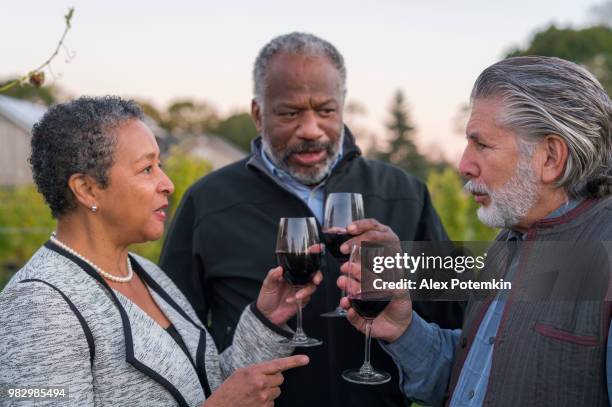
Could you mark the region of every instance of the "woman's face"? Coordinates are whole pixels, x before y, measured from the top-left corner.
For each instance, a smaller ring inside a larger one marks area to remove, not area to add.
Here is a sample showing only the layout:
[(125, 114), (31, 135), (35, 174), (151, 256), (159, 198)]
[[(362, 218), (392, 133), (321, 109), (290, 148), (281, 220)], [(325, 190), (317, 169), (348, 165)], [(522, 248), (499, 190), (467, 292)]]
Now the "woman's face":
[(126, 244), (157, 240), (162, 236), (166, 217), (165, 211), (168, 205), (168, 196), (174, 191), (174, 185), (161, 169), (160, 152), (153, 133), (142, 121), (134, 119), (127, 122), (117, 129), (117, 141), (114, 154), (114, 162), (109, 171), (109, 183), (106, 189), (96, 189), (96, 198), (99, 209), (95, 216), (100, 216), (114, 240)]

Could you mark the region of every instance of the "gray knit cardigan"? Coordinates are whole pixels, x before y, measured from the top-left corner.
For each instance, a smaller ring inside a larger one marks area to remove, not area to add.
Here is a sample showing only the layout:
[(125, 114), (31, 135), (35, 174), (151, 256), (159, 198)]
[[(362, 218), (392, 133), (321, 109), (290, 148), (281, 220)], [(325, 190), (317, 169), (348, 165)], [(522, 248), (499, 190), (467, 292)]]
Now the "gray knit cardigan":
[[(34, 400), (36, 405), (113, 406), (163, 406), (178, 405), (197, 406), (237, 368), (267, 360), (290, 355), (294, 349), (278, 345), (278, 341), (289, 334), (270, 323), (252, 306), (246, 308), (236, 329), (232, 346), (219, 354), (212, 339), (181, 292), (155, 264), (139, 256), (130, 255), (136, 273), (143, 279), (156, 303), (180, 334), (191, 356), (191, 361), (168, 333), (135, 304), (113, 289), (86, 263), (48, 241), (11, 280), (0, 294), (0, 387), (37, 388), (55, 386), (67, 386), (69, 399)], [(27, 405), (25, 400), (10, 399), (5, 395), (0, 397), (0, 405)]]

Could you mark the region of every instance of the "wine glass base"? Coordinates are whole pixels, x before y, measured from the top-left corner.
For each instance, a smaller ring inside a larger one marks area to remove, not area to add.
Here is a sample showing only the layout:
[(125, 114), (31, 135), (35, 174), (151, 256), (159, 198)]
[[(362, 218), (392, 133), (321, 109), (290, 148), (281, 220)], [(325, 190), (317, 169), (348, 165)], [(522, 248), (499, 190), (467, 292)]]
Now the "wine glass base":
[(319, 315), (322, 317), (341, 318), (342, 318), (346, 317), (346, 313), (347, 314), (345, 310), (341, 308), (337, 309)]
[(359, 369), (346, 369), (342, 374), (343, 379), (349, 382), (357, 384), (376, 385), (383, 384), (389, 382), (391, 378), (390, 374), (386, 372), (373, 369), (370, 373), (366, 374), (361, 373)]
[(294, 338), (288, 339), (284, 339), (278, 342), (281, 344), (296, 347), (312, 347), (322, 345), (323, 341), (313, 338), (309, 337), (305, 337), (307, 338), (297, 340)]

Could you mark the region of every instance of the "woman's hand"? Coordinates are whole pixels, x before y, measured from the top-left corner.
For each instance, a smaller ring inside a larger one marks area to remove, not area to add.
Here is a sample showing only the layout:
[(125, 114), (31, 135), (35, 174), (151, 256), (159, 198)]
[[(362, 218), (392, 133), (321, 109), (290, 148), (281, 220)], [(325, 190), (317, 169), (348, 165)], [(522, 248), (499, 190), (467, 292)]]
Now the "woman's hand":
[(317, 271), (310, 283), (305, 286), (296, 293), (293, 287), (287, 283), (283, 276), (283, 270), (280, 266), (271, 270), (264, 281), (259, 294), (256, 305), (259, 311), (274, 324), (281, 326), (297, 312), (296, 301), (296, 297), (300, 299), (303, 306), (309, 302), (311, 296), (315, 291), (318, 284), (322, 281), (323, 277), (321, 272)]
[(238, 369), (223, 382), (211, 395), (205, 402), (202, 407), (269, 407), (274, 406), (274, 401), (281, 394), (280, 387), (284, 380), (282, 373), (287, 370), (309, 364), (308, 356), (302, 355), (292, 356), (261, 363)]

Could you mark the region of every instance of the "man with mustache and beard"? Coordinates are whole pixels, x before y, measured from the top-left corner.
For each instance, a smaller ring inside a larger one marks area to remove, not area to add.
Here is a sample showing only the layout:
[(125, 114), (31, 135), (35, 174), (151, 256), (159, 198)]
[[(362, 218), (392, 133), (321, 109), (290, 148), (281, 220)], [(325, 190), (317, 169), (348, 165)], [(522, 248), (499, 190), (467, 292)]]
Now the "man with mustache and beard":
[[(467, 142), (459, 168), (468, 181), (465, 187), (481, 205), (477, 215), (484, 224), (503, 229), (492, 247), (503, 261), (502, 276), (513, 283), (511, 292), (494, 292), (485, 299), (474, 295), (467, 304), (463, 329), (449, 330), (425, 322), (407, 300), (392, 302), (374, 322), (372, 332), (394, 359), (401, 372), (401, 386), (406, 395), (429, 405), (472, 406), (606, 406), (611, 402), (612, 366), (610, 328), (611, 303), (610, 276), (612, 229), (612, 105), (607, 93), (589, 72), (575, 64), (558, 58), (538, 57), (515, 57), (491, 65), (477, 79), (471, 94), (471, 116), (466, 128)], [(364, 321), (349, 309), (348, 318), (359, 329), (363, 330)]]
[[(331, 43), (309, 34), (293, 33), (276, 37), (261, 50), (254, 64), (254, 98), (252, 102), (252, 117), (261, 136), (253, 140), (251, 156), (205, 176), (191, 187), (184, 197), (170, 228), (161, 258), (161, 265), (190, 300), (198, 315), (206, 322), (220, 351), (230, 345), (239, 314), (256, 296), (266, 271), (276, 264), (275, 249), (277, 229), (280, 217), (314, 217), (322, 224), (325, 198), (330, 192), (353, 192), (363, 194), (366, 219), (356, 224), (353, 240), (377, 240), (398, 237), (402, 240), (446, 240), (447, 236), (431, 203), (427, 189), (422, 182), (393, 166), (364, 158), (350, 131), (343, 123), (346, 74), (343, 58)], [(391, 382), (377, 386), (361, 386), (348, 383), (340, 377), (344, 369), (361, 365), (364, 338), (342, 318), (323, 319), (319, 315), (336, 307), (340, 296), (336, 283), (340, 265), (327, 253), (322, 259), (323, 283), (304, 311), (304, 325), (309, 335), (323, 341), (323, 346), (299, 349), (310, 357), (310, 365), (300, 374), (287, 374), (276, 406), (405, 406), (410, 404), (400, 391), (397, 371), (390, 358), (376, 343), (372, 347), (372, 364), (394, 374)], [(426, 319), (448, 328), (460, 327), (462, 310), (459, 303), (414, 304)], [(348, 253), (350, 240), (343, 250)]]

